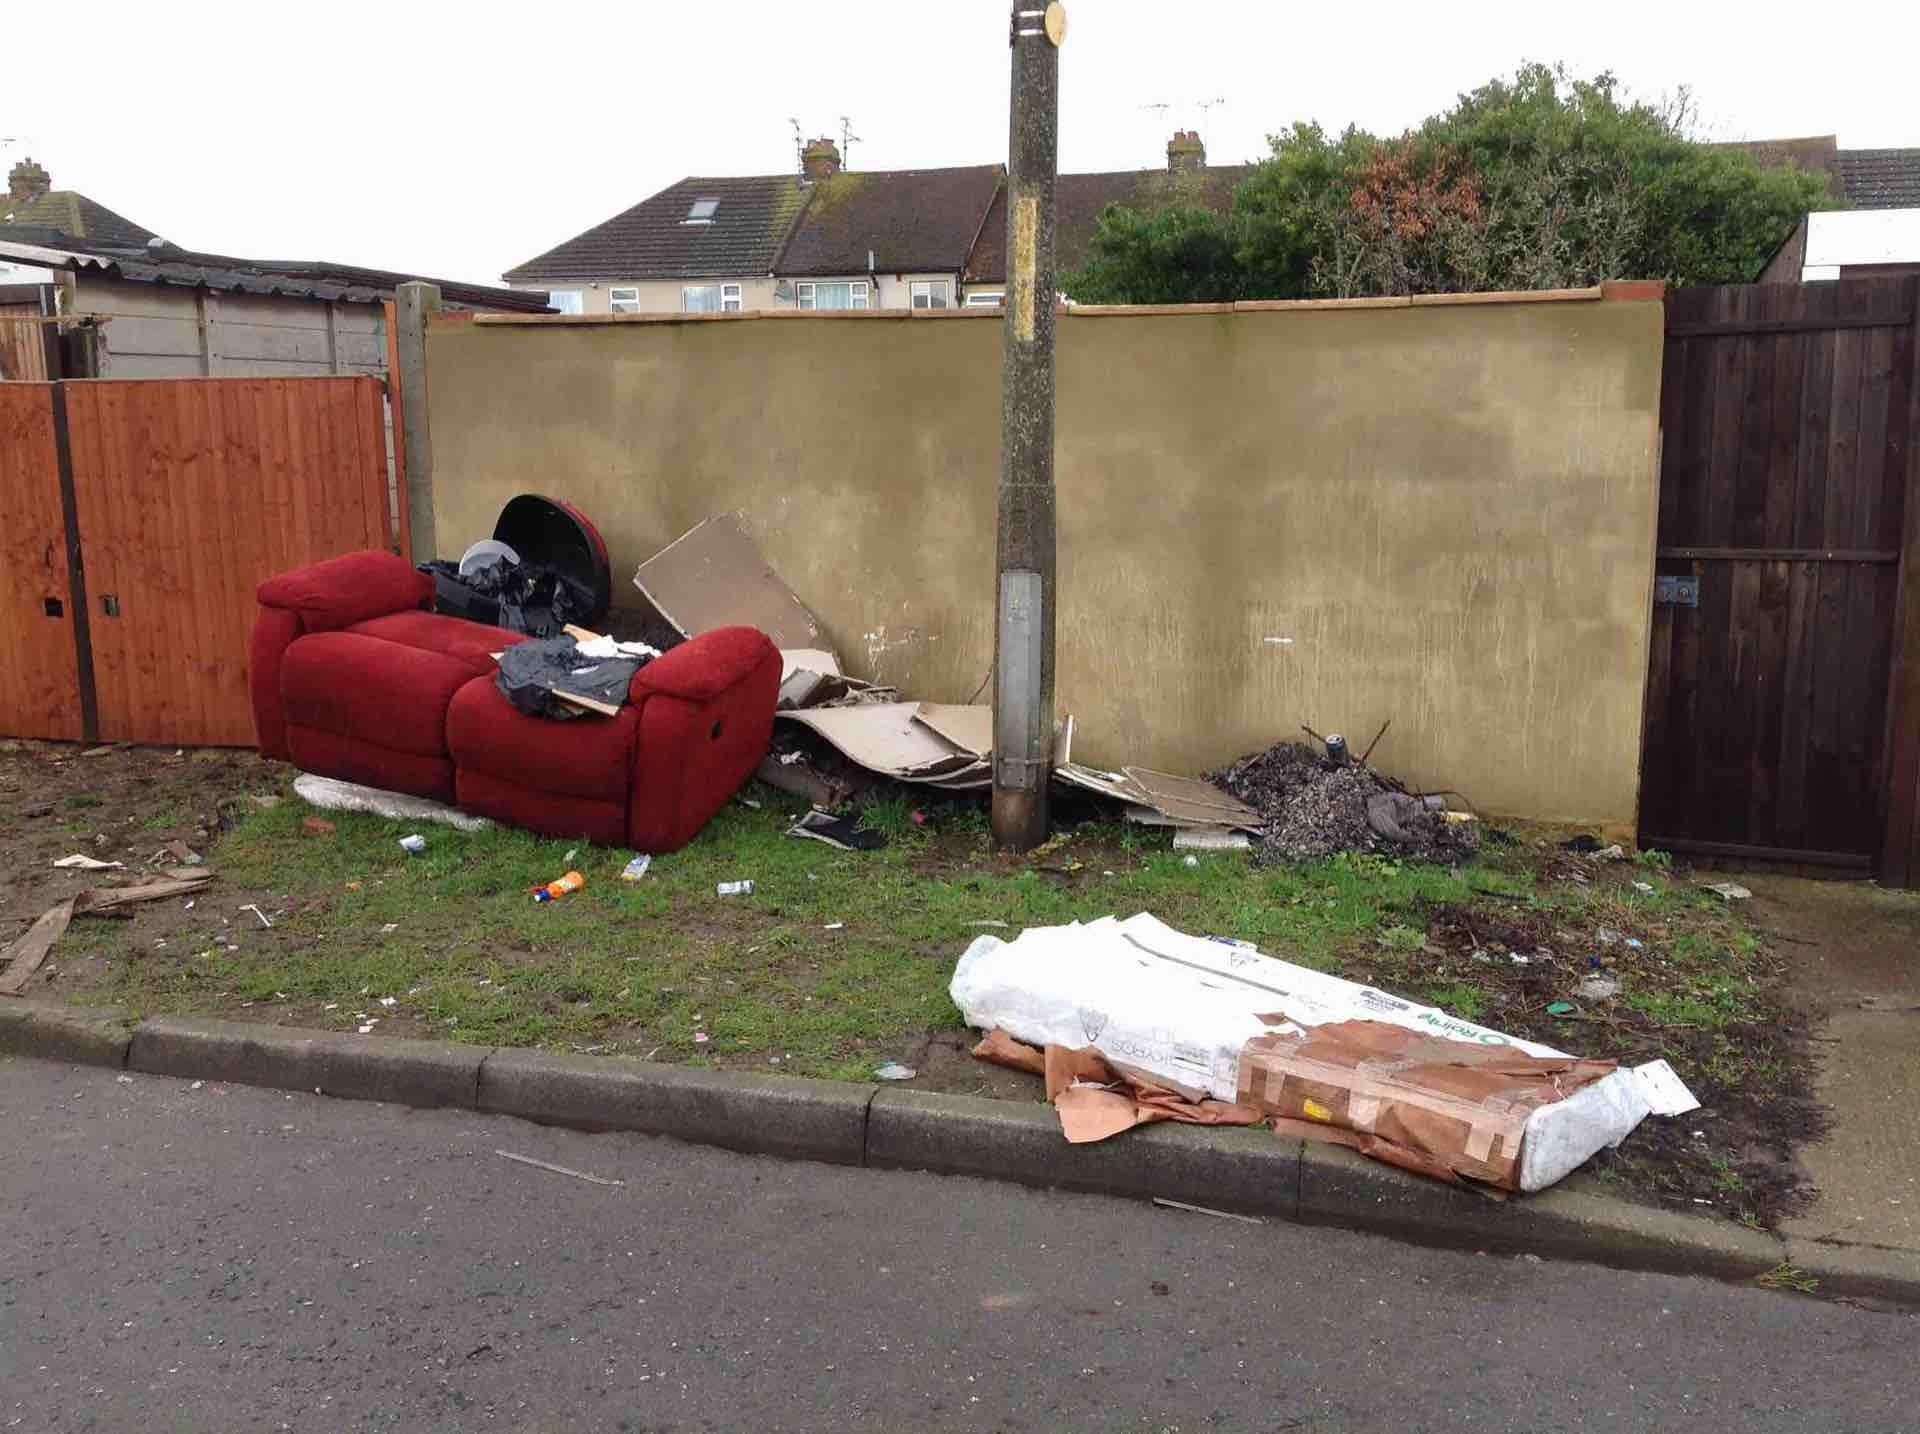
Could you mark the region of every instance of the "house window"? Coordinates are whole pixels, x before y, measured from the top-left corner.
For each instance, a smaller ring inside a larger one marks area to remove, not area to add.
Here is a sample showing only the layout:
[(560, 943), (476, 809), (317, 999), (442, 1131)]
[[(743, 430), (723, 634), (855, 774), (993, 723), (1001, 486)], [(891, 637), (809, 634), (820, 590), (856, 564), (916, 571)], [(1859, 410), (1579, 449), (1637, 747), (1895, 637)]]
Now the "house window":
[(721, 285), (690, 285), (682, 288), (682, 308), (684, 312), (695, 313), (719, 312), (721, 308)]
[(719, 202), (719, 198), (709, 197), (696, 198), (691, 206), (687, 216), (681, 223), (685, 224), (709, 224), (713, 222)]
[(742, 286), (737, 283), (720, 285), (720, 308), (722, 312), (740, 312), (742, 308)]
[(797, 284), (796, 301), (798, 309), (826, 311), (865, 310), (869, 308), (869, 285), (867, 281), (840, 281), (836, 282), (805, 282)]
[(912, 309), (944, 309), (949, 308), (948, 283), (943, 281), (913, 281), (910, 286), (910, 301)]
[(613, 287), (609, 289), (610, 312), (616, 314), (636, 314), (641, 312), (639, 290), (637, 286), (631, 287)]
[(1005, 295), (1001, 292), (975, 292), (966, 296), (965, 307), (970, 308), (998, 308), (1002, 306)]
[(550, 291), (548, 297), (549, 307), (563, 314), (580, 315), (583, 311), (583, 294), (580, 289)]

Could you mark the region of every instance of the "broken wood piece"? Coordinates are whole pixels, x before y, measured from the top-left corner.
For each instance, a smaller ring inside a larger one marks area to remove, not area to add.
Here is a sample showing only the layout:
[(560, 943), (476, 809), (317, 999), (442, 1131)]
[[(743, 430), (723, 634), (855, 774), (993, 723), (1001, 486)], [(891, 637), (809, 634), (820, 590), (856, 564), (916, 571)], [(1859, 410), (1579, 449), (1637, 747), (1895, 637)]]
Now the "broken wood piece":
[(973, 765), (974, 758), (924, 724), (914, 722), (918, 702), (864, 704), (852, 707), (824, 708), (776, 713), (778, 719), (809, 727), (856, 764), (870, 771), (907, 781), (945, 775)]
[(1180, 776), (1137, 767), (1124, 767), (1122, 773), (1143, 795), (1142, 803), (1181, 823), (1195, 825), (1218, 825), (1257, 830), (1264, 824), (1259, 813), (1204, 779)]
[(921, 703), (914, 718), (954, 746), (977, 757), (989, 757), (993, 749), (994, 715), (990, 706)]
[(5, 949), (5, 970), (0, 973), (0, 995), (17, 996), (44, 962), (51, 949), (68, 927), (78, 898), (74, 896), (57, 903), (41, 915), (29, 929)]
[(134, 886), (114, 888), (92, 888), (75, 896), (73, 914), (94, 914), (109, 911), (122, 906), (166, 898), (198, 891), (211, 879), (213, 872), (207, 871), (191, 879), (175, 879), (150, 882)]
[(771, 754), (762, 760), (755, 774), (759, 780), (777, 789), (805, 798), (814, 805), (827, 808), (836, 808), (854, 794), (855, 789), (851, 784), (826, 777), (804, 761), (796, 763), (783, 763), (778, 756)]
[(744, 625), (759, 628), (782, 650), (817, 648), (820, 634), (816, 619), (767, 563), (736, 515), (729, 513), (706, 519), (641, 564), (632, 581), (662, 618), (688, 638), (726, 626)]
[(617, 717), (621, 711), (620, 707), (589, 697), (557, 689), (551, 689), (554, 697), (575, 707), (609, 717)]

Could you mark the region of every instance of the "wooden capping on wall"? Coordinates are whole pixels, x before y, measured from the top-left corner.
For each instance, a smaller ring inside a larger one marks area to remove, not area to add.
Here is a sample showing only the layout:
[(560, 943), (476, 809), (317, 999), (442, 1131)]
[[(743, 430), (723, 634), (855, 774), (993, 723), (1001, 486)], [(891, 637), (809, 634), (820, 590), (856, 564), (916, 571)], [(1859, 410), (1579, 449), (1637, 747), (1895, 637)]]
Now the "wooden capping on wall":
[[(1069, 318), (1205, 315), (1263, 312), (1300, 312), (1580, 302), (1659, 302), (1667, 288), (1662, 281), (1611, 281), (1587, 288), (1526, 291), (1502, 291), (1329, 299), (1250, 300), (1223, 302), (1141, 305), (1062, 305), (1058, 312)], [(433, 323), (469, 322), (482, 326), (546, 326), (569, 327), (636, 324), (733, 323), (767, 320), (888, 321), (1002, 320), (1001, 309), (958, 307), (945, 310), (883, 309), (829, 311), (777, 309), (732, 312), (559, 315), (507, 313), (446, 313), (435, 317)]]

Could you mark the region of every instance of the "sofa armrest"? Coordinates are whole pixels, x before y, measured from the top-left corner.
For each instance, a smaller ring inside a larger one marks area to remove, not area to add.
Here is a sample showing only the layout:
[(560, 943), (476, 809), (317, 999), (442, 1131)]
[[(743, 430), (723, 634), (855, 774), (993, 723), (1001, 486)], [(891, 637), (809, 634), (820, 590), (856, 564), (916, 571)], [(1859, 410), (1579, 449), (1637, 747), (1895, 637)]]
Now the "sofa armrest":
[(633, 703), (639, 708), (628, 819), (628, 842), (638, 851), (665, 853), (684, 847), (748, 780), (768, 751), (782, 666), (779, 650), (762, 633), (737, 627), (703, 635), (644, 667), (633, 682)]
[(258, 749), (264, 757), (290, 762), (281, 689), (282, 663), (287, 649), (301, 634), (300, 619), (294, 612), (263, 606), (257, 614), (250, 641), (248, 675), (250, 699), (255, 721)]
[(299, 619), (301, 631), (309, 633), (343, 629), (363, 621), (401, 611), (431, 606), (435, 590), (433, 579), (392, 553), (370, 550), (340, 556), (272, 577), (259, 585), (256, 595), (262, 607), (290, 612)]
[(636, 674), (630, 688), (630, 699), (637, 702), (654, 693), (702, 703), (739, 685), (772, 656), (777, 670), (779, 663), (778, 650), (767, 636), (751, 627), (727, 627), (699, 635), (648, 664)]

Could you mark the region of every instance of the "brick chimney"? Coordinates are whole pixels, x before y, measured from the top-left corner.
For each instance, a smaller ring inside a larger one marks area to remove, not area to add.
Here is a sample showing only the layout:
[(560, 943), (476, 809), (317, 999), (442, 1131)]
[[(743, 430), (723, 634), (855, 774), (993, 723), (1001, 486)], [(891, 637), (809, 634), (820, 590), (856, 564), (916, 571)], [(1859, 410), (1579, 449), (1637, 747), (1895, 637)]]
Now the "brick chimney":
[(1168, 171), (1172, 173), (1192, 173), (1204, 170), (1206, 166), (1205, 148), (1197, 131), (1176, 131), (1168, 143), (1166, 151)]
[(37, 164), (29, 157), (14, 166), (8, 174), (8, 200), (15, 205), (24, 205), (48, 193), (50, 189), (50, 175), (45, 168)]
[(802, 175), (810, 182), (828, 179), (841, 171), (842, 157), (838, 146), (831, 138), (821, 137), (810, 141), (803, 147), (801, 159)]

